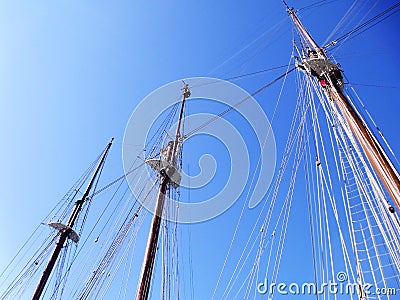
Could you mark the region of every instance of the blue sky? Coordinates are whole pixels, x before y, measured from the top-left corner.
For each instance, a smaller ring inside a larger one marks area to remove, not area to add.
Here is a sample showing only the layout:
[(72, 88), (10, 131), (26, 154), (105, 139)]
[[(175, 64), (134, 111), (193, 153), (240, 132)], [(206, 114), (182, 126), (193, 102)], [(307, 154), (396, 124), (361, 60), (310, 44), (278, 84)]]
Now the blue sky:
[[(112, 180), (122, 174), (121, 149), (125, 126), (136, 105), (151, 91), (171, 81), (196, 76), (210, 76), (222, 79), (287, 64), (291, 53), (291, 25), (281, 1), (255, 1), (251, 3), (244, 1), (95, 1), (42, 1), (38, 2), (2, 1), (0, 13), (0, 131), (3, 142), (0, 151), (0, 226), (0, 270), (4, 267), (30, 233), (112, 137), (116, 137), (107, 177)], [(350, 81), (361, 85), (355, 87), (395, 152), (399, 157), (400, 141), (398, 133), (400, 84), (398, 77), (400, 44), (399, 40), (400, 16), (396, 14), (377, 26), (348, 41), (335, 54)], [(209, 292), (200, 290), (215, 286), (215, 278), (220, 269), (210, 267), (223, 260), (230, 237), (225, 234), (232, 229), (228, 221), (237, 217), (238, 207), (234, 207), (222, 217), (193, 227), (193, 245), (196, 268), (196, 290), (207, 298)], [(300, 16), (319, 44), (323, 42), (350, 6), (350, 2), (340, 0), (301, 12)], [(250, 93), (281, 74), (282, 70), (234, 81)], [(278, 150), (283, 147), (290, 118), (282, 109), (274, 127)], [(280, 85), (255, 97), (270, 118), (275, 100)], [(370, 17), (390, 6), (396, 1), (381, 1), (371, 10)], [(285, 95), (283, 107), (294, 104), (294, 90)], [(297, 1), (289, 4), (304, 8), (315, 1)], [(357, 16), (338, 35), (345, 33), (357, 25)], [(213, 246), (217, 240), (225, 241), (217, 251)], [(361, 14), (367, 13), (369, 6), (361, 6)], [(211, 265), (198, 267), (207, 258)], [(208, 269), (213, 271), (208, 281)], [(378, 85), (386, 87), (372, 87), (363, 85)]]

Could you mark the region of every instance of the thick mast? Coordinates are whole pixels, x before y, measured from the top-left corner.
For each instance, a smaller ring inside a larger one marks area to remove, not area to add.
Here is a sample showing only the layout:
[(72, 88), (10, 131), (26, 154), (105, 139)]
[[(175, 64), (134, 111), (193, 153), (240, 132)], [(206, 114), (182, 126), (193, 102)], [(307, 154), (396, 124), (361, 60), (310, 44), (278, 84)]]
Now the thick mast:
[(172, 181), (171, 178), (177, 170), (177, 162), (179, 150), (180, 129), (183, 116), (185, 102), (186, 98), (190, 97), (190, 92), (187, 84), (182, 88), (183, 92), (181, 106), (174, 141), (170, 141), (167, 146), (165, 160), (164, 162), (160, 161), (160, 166), (159, 170), (160, 178), (160, 182), (155, 211), (153, 217), (144, 258), (136, 296), (135, 300), (144, 300), (148, 299), (150, 288), (154, 264), (157, 250), (160, 227), (165, 200), (165, 196), (167, 189), (171, 187), (171, 185), (176, 185), (177, 183)]
[(49, 225), (59, 230), (59, 234), (60, 236), (56, 245), (48, 262), (40, 280), (36, 288), (32, 297), (32, 300), (39, 300), (47, 283), (55, 264), (62, 249), (67, 239), (69, 238), (78, 243), (78, 236), (72, 228), (74, 225), (84, 204), (88, 197), (91, 189), (105, 161), (108, 152), (113, 142), (114, 138), (113, 137), (107, 146), (95, 171), (83, 195), (82, 199), (76, 201), (75, 205), (71, 214), (66, 224), (54, 223), (50, 223)]
[[(365, 154), (379, 177), (396, 206), (400, 211), (400, 178), (399, 174), (393, 165), (380, 144), (371, 131), (351, 105), (349, 101), (342, 92), (342, 77), (341, 72), (338, 67), (331, 62), (326, 55), (323, 49), (319, 47), (305, 28), (296, 15), (293, 8), (288, 8), (289, 13), (295, 25), (305, 41), (312, 50), (309, 51), (308, 58), (304, 60), (303, 65), (309, 72), (313, 76), (317, 77), (319, 82), (328, 98), (334, 101), (343, 115), (351, 130), (361, 146)], [(394, 212), (393, 208), (389, 209)]]

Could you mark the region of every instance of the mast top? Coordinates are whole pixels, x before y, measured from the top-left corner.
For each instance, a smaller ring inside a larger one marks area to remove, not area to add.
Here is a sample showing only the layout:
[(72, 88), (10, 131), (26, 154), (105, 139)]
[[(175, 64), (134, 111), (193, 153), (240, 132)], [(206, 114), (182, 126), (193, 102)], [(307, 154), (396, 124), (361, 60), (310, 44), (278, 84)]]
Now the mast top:
[(288, 11), (294, 10), (292, 9), (294, 8), (290, 8), (286, 2), (287, 1), (282, 0), (283, 3), (286, 7)]
[(180, 89), (183, 91), (183, 95), (185, 99), (190, 97), (191, 93), (189, 88), (189, 84), (187, 83), (183, 80), (182, 79), (183, 84), (184, 84), (182, 88)]
[(289, 14), (293, 21), (304, 42), (311, 48), (310, 50), (314, 52), (318, 58), (325, 59), (327, 59), (327, 57), (323, 50), (315, 41), (311, 36), (297, 16), (295, 12), (294, 8), (289, 8), (284, 0), (283, 1), (286, 6), (287, 6)]

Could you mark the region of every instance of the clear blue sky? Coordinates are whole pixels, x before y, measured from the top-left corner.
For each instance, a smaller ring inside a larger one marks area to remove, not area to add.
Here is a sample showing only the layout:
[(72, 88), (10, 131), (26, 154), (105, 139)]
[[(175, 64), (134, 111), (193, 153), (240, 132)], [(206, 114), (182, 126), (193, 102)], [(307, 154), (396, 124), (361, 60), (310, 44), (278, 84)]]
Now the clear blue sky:
[[(142, 1), (119, 1), (43, 1), (37, 2), (15, 1), (2, 1), (0, 13), (0, 134), (2, 141), (0, 152), (0, 241), (0, 270), (6, 265), (35, 227), (112, 137), (116, 138), (108, 177), (113, 178), (122, 174), (121, 149), (124, 130), (131, 113), (139, 102), (150, 92), (168, 82), (195, 76), (214, 76), (222, 79), (287, 64), (291, 53), (291, 23), (280, 1)], [(336, 56), (350, 82), (368, 85), (379, 85), (387, 87), (356, 86), (357, 90), (397, 155), (400, 156), (399, 119), (400, 104), (399, 57), (400, 14), (396, 14), (370, 30), (350, 40), (337, 51)], [(234, 221), (241, 206), (237, 206), (223, 216), (196, 226), (193, 235), (196, 292), (207, 299), (214, 287), (221, 261), (224, 257)], [(350, 6), (351, 2), (338, 0), (303, 12), (299, 15), (319, 43), (323, 42)], [(283, 72), (278, 71), (235, 82), (251, 93)], [(283, 109), (274, 129), (278, 150), (284, 145), (291, 116), (286, 116)], [(274, 102), (266, 103), (269, 98), (276, 99), (278, 86), (269, 94), (268, 90), (256, 97), (270, 118)], [(395, 3), (395, 1), (381, 1), (371, 10), (370, 17)], [(294, 105), (294, 91), (285, 95), (282, 107)], [(317, 1), (287, 1), (299, 9)], [(368, 1), (359, 15), (364, 15), (374, 1)], [(356, 18), (340, 34), (345, 33), (357, 24)], [(221, 246), (215, 249), (215, 243), (222, 240)], [(301, 272), (294, 265), (293, 272)], [(276, 30), (269, 29), (280, 23)]]

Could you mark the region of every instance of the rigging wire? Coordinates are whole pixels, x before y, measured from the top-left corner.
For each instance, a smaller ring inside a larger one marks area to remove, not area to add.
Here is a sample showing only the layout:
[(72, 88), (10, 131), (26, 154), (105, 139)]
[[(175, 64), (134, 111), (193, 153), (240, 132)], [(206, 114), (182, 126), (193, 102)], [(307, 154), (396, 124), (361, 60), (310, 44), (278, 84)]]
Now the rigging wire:
[[(230, 78), (230, 79), (227, 80), (233, 80), (249, 76), (251, 76), (265, 72), (271, 70), (279, 68), (281, 68), (282, 67), (278, 67), (276, 68), (268, 69), (256, 72), (246, 74)], [(128, 174), (124, 174), (123, 176), (109, 184), (105, 187), (95, 192), (92, 196), (96, 195), (102, 191), (113, 185), (118, 182), (126, 176)], [(229, 108), (231, 109), (227, 112), (223, 112), (219, 117), (221, 117), (226, 113), (227, 113), (235, 107), (236, 107), (242, 103), (235, 105), (232, 107)], [(257, 94), (261, 90), (257, 90), (253, 95)], [(203, 128), (208, 125), (212, 123), (213, 121), (211, 122), (206, 124)], [(326, 1), (319, 1), (318, 3), (322, 2), (326, 2), (329, 0), (324, 0)], [(177, 290), (179, 294), (179, 283), (178, 285), (178, 289)], [(262, 89), (262, 90), (267, 87), (265, 85)], [(294, 67), (289, 73), (295, 69)], [(189, 133), (189, 134), (193, 134), (193, 131)], [(285, 74), (285, 75), (286, 76), (288, 73)], [(198, 130), (196, 129), (195, 129), (196, 131)], [(251, 253), (250, 251), (249, 254)]]
[(321, 6), (325, 4), (334, 3), (332, 2), (342, 1), (340, 0), (320, 0), (322, 1), (318, 1), (312, 4), (299, 8), (298, 11), (306, 10), (308, 9), (315, 8)]
[[(286, 167), (288, 160), (284, 158), (290, 153), (293, 146), (298, 145), (291, 138), (292, 134), (289, 134), (287, 145), (281, 167), (274, 185), (275, 188), (272, 188), (268, 194), (267, 199), (270, 198), (270, 194), (273, 193), (274, 195), (271, 201), (271, 208), (274, 204), (276, 199), (277, 193), (277, 187), (279, 186), (277, 183), (281, 182), (282, 176)], [(264, 204), (257, 220), (254, 225), (252, 233), (253, 233), (255, 229), (267, 203), (269, 203), (268, 201), (264, 201)], [(255, 280), (254, 271), (256, 268), (253, 268), (253, 275), (247, 277), (252, 281), (249, 281), (246, 294), (250, 292), (249, 288), (250, 288), (252, 282)], [(265, 221), (261, 228), (265, 236), (269, 228)], [(272, 215), (270, 210), (267, 214), (267, 221)], [(257, 257), (260, 257), (262, 251), (261, 249)], [(294, 132), (294, 136), (298, 136), (298, 134)], [(250, 234), (249, 241), (252, 237), (252, 234)], [(294, 123), (292, 123), (292, 128), (294, 128)], [(235, 274), (231, 275), (235, 277)], [(257, 262), (255, 266), (257, 267)], [(250, 242), (248, 241), (247, 245)], [(258, 259), (255, 260), (258, 261)]]
[[(353, 224), (353, 220), (359, 223), (366, 222), (365, 227), (360, 229), (362, 234), (364, 230), (369, 230), (369, 239), (373, 242), (372, 247), (368, 247), (365, 243), (365, 235), (363, 233), (361, 242), (365, 245), (360, 248), (357, 248), (356, 251), (371, 251), (377, 254), (372, 254), (372, 256), (364, 257), (363, 260), (369, 265), (366, 271), (371, 272), (373, 277), (372, 279), (375, 284), (379, 284), (374, 276), (374, 268), (371, 267), (373, 258), (379, 265), (377, 271), (381, 279), (385, 278), (382, 272), (383, 268), (382, 264), (380, 262), (382, 254), (378, 253), (394, 253), (390, 248), (391, 242), (390, 238), (386, 238), (386, 235), (397, 231), (392, 229), (383, 230), (382, 228), (377, 231), (371, 227), (372, 222), (376, 222), (378, 227), (386, 223), (378, 214), (380, 214), (383, 218), (386, 214), (384, 208), (381, 208), (382, 204), (380, 199), (384, 199), (384, 196), (378, 196), (380, 192), (378, 187), (376, 190), (370, 188), (376, 185), (377, 182), (371, 172), (365, 164), (365, 160), (360, 155), (361, 152), (358, 150), (353, 152), (349, 155), (350, 167), (354, 174), (357, 186), (359, 186), (361, 203), (363, 205), (362, 210), (365, 215), (364, 219), (361, 218), (351, 219), (354, 213), (354, 206), (349, 208), (350, 221), (348, 221), (348, 224)], [(380, 239), (386, 240), (381, 245), (388, 245), (389, 250), (380, 249), (380, 244), (376, 242)], [(347, 191), (348, 202), (355, 196), (350, 196)], [(361, 244), (353, 239), (352, 245)], [(346, 134), (352, 137), (351, 131), (347, 130)], [(371, 182), (371, 186), (369, 186), (364, 182)], [(354, 148), (355, 141), (350, 141)], [(356, 262), (360, 262), (360, 258), (356, 258)], [(325, 180), (324, 175), (322, 174), (321, 179)], [(350, 232), (354, 232), (354, 228), (348, 231)], [(394, 262), (396, 255), (391, 254), (394, 258)], [(347, 178), (347, 182), (352, 179)], [(346, 174), (346, 170), (342, 173)], [(325, 190), (329, 192), (329, 188)], [(357, 214), (361, 212), (357, 210)], [(371, 210), (371, 214), (367, 213)], [(328, 102), (334, 106), (330, 101)], [(337, 124), (335, 128), (339, 127)], [(355, 161), (352, 160), (354, 156)], [(367, 200), (366, 204), (363, 203)], [(340, 145), (339, 141), (337, 145)], [(343, 199), (347, 199), (344, 196)], [(321, 100), (323, 102), (322, 97)]]
[[(279, 69), (286, 68), (289, 66), (287, 65), (283, 65), (275, 67), (274, 67), (261, 70), (249, 73), (244, 74), (231, 77), (227, 78), (223, 79), (227, 81), (235, 80), (243, 78), (260, 74), (271, 71)], [(291, 64), (289, 65), (293, 65), (295, 64)]]
[[(47, 222), (52, 214), (57, 214), (53, 211), (56, 211), (57, 207), (59, 206), (68, 199), (69, 199), (72, 192), (76, 192), (78, 190), (83, 186), (84, 182), (96, 164), (100, 156), (88, 167), (88, 168), (81, 177), (80, 177), (60, 200), (56, 205), (42, 220), (19, 250), (17, 252), (10, 262), (2, 272), (0, 275), (0, 278), (7, 272), (8, 268), (13, 264), (16, 259), (25, 248), (29, 242), (33, 239), (34, 236), (37, 232), (42, 226), (44, 224), (48, 224), (44, 222)], [(3, 283), (7, 280), (5, 279), (4, 279)], [(15, 269), (11, 270), (12, 271)]]
[[(271, 198), (270, 205), (263, 223), (261, 228), (263, 232), (262, 239), (264, 239), (269, 231), (269, 227), (271, 220), (273, 211), (275, 207), (279, 188), (282, 182), (289, 160), (291, 154), (294, 146), (298, 144), (295, 141), (298, 135), (295, 131), (295, 122), (299, 115), (300, 111), (299, 100), (297, 103), (294, 115), (292, 121), (282, 160), (280, 168), (274, 183), (267, 197), (267, 199)], [(263, 249), (260, 249), (256, 259), (257, 265), (259, 265), (261, 256), (263, 252)], [(265, 201), (259, 216), (260, 217), (265, 208), (268, 201)], [(258, 266), (252, 270), (253, 274), (258, 268)], [(248, 290), (250, 286), (250, 281), (247, 288)], [(258, 221), (257, 219), (255, 226), (257, 225)], [(273, 230), (273, 234), (275, 234)]]
[[(397, 3), (380, 13), (376, 15), (370, 19), (341, 36), (330, 43), (322, 47), (325, 50), (331, 47), (335, 47), (336, 45), (342, 41), (347, 40), (356, 36), (377, 25), (386, 19), (399, 11), (399, 10), (394, 11), (396, 8), (400, 6), (400, 2), (397, 2)], [(365, 29), (363, 31), (359, 32), (361, 29)], [(365, 27), (369, 25), (371, 26), (367, 27)], [(353, 34), (358, 33), (355, 35)]]
[(382, 85), (370, 84), (366, 84), (356, 83), (350, 82), (352, 83), (345, 83), (346, 85), (355, 86), (357, 86), (372, 87), (379, 88), (396, 89), (400, 89), (400, 86), (394, 86)]
[(135, 167), (130, 170), (117, 178), (104, 186), (93, 193), (92, 196), (93, 197), (101, 193), (115, 184), (126, 178), (131, 174), (136, 171), (140, 168), (146, 163), (144, 162), (142, 162), (142, 163)]
[[(54, 208), (44, 217), (41, 223), (36, 228), (16, 254), (11, 261), (1, 273), (0, 278), (4, 276), (8, 271), (8, 275), (2, 280), (2, 284), (6, 283), (8, 279), (17, 267), (24, 259), (28, 251), (32, 249), (33, 243), (37, 242), (40, 227), (44, 229), (42, 225), (47, 223), (47, 222), (53, 214), (53, 220), (58, 214), (59, 216), (57, 220), (59, 222), (65, 214), (65, 210), (60, 214), (64, 207), (70, 206), (75, 200), (75, 198), (87, 180), (103, 154), (101, 153), (90, 165), (81, 176), (58, 202)], [(47, 242), (53, 243), (54, 237), (53, 231), (47, 235), (47, 236), (37, 250), (15, 278), (23, 277), (25, 278), (30, 273), (30, 278), (33, 277), (44, 258), (45, 253), (49, 252), (48, 247), (50, 246), (44, 247)], [(14, 267), (10, 270), (11, 266), (15, 263)], [(34, 273), (31, 273), (33, 268), (35, 269)], [(9, 284), (10, 289), (13, 283)], [(15, 260), (19, 257), (18, 261)]]
[[(315, 201), (315, 192), (313, 188), (312, 190), (312, 185), (315, 184), (313, 173), (311, 168), (312, 164), (310, 145), (308, 143), (308, 155), (305, 156), (304, 172), (306, 185), (305, 185), (306, 191), (305, 192), (307, 200), (307, 209), (309, 220), (309, 225), (311, 241), (312, 255), (313, 268), (314, 276), (314, 283), (317, 284), (318, 278), (317, 270), (316, 251), (316, 243), (314, 233), (317, 230), (314, 227), (314, 221), (312, 209), (312, 205), (311, 201), (314, 199)], [(318, 300), (318, 294), (316, 294), (316, 299)]]
[(288, 74), (295, 70), (297, 68), (291, 68), (291, 69), (287, 71), (283, 74), (279, 76), (272, 81), (266, 84), (254, 92), (249, 96), (244, 98), (232, 106), (230, 106), (225, 110), (221, 112), (191, 131), (184, 135), (184, 139), (189, 137), (198, 131), (211, 124), (240, 105), (245, 102), (252, 98), (254, 96), (263, 91), (267, 88), (271, 86), (275, 83), (281, 79), (285, 78)]
[[(151, 192), (155, 186), (158, 181), (157, 179), (152, 185), (149, 191), (144, 195), (144, 200), (135, 211), (133, 205), (129, 212), (124, 221), (120, 226), (118, 232), (114, 236), (111, 243), (106, 252), (99, 263), (95, 271), (91, 276), (79, 293), (79, 299), (87, 299), (92, 291), (99, 286), (99, 281), (102, 280), (101, 275), (105, 273), (107, 268), (112, 262), (112, 260), (120, 249), (124, 240), (133, 224), (135, 219), (139, 216), (139, 213)], [(98, 293), (101, 291), (99, 289)]]
[[(96, 195), (102, 192), (115, 184), (123, 179), (132, 172), (136, 170), (136, 169), (140, 167), (136, 167), (136, 168), (130, 171), (103, 187), (97, 190), (97, 187), (96, 189), (92, 194), (90, 198), (90, 200)], [(277, 68), (272, 68), (259, 71), (242, 75), (230, 78), (230, 80), (238, 79), (241, 78), (273, 70), (281, 68), (282, 67), (275, 67)], [(60, 273), (59, 273), (56, 285), (59, 286), (63, 281), (65, 284), (65, 278), (67, 277), (60, 277)], [(60, 220), (67, 214), (70, 209), (69, 207), (66, 207), (58, 220)], [(75, 195), (71, 198), (74, 198), (78, 194), (80, 189), (78, 188), (77, 188), (73, 190)], [(62, 262), (60, 260), (59, 265), (64, 265), (65, 256), (64, 254)], [(87, 217), (87, 210), (83, 220), (84, 223)], [(59, 270), (63, 269), (63, 267), (59, 266)], [(70, 205), (73, 204), (73, 201), (70, 201)], [(67, 272), (67, 273), (68, 275), (70, 267)], [(96, 183), (96, 188), (97, 186), (98, 180)]]
[[(223, 274), (231, 251), (243, 216), (245, 207), (249, 200), (251, 193), (251, 189), (253, 185), (257, 170), (258, 170), (261, 159), (261, 155), (259, 160), (258, 160), (256, 169), (252, 178), (250, 186), (239, 217), (232, 239), (223, 265), (215, 288), (213, 294), (213, 298), (214, 298)], [(267, 133), (267, 136), (264, 142), (261, 146), (261, 151), (263, 151), (271, 129), (281, 99), (283, 88), (285, 85), (286, 79), (288, 72), (289, 66), (292, 65), (291, 62), (293, 55), (291, 55), (289, 62), (286, 66), (287, 68), (287, 73), (285, 77), (276, 103), (271, 121), (270, 128)], [(240, 262), (243, 257), (247, 247), (254, 232), (256, 227), (254, 226), (246, 245), (239, 260), (236, 265), (234, 273), (238, 269)], [(228, 290), (233, 278), (233, 274), (225, 289), (223, 296), (228, 295), (231, 289)], [(234, 283), (238, 277), (237, 276), (235, 280), (232, 284), (232, 288)], [(254, 247), (254, 243), (252, 247)]]
[[(116, 190), (110, 198), (106, 206), (103, 210), (102, 212), (93, 226), (91, 230), (88, 234), (85, 240), (80, 244), (80, 248), (79, 250), (73, 258), (73, 260), (68, 269), (65, 276), (63, 277), (64, 283), (67, 280), (66, 275), (70, 272), (72, 265), (75, 261), (80, 253), (81, 253), (88, 241), (92, 236), (92, 234), (97, 227), (97, 226), (105, 213), (116, 196), (116, 195), (118, 191), (121, 187), (123, 182), (121, 182), (119, 186), (118, 186)], [(129, 189), (128, 187), (127, 187), (120, 198), (115, 207), (98, 234), (97, 235), (97, 239), (96, 237), (95, 243), (98, 241), (99, 237), (108, 225), (110, 221), (112, 216), (116, 213), (118, 205), (119, 205), (122, 200), (125, 196)], [(132, 205), (136, 205), (136, 201), (135, 203)], [(92, 251), (88, 251), (89, 253)]]
[(225, 65), (229, 62), (247, 49), (249, 48), (262, 38), (263, 38), (268, 34), (280, 32), (279, 31), (286, 23), (287, 17), (283, 17), (279, 22), (274, 25), (270, 27), (260, 35), (247, 44), (221, 63), (214, 68), (209, 72), (208, 71), (208, 75), (211, 74)]
[[(356, 99), (366, 114), (372, 125), (377, 131), (379, 135), (382, 139), (385, 145), (390, 152), (392, 156), (397, 164), (397, 167), (400, 167), (400, 163), (396, 155), (386, 139), (386, 137), (385, 136), (365, 105), (356, 91), (353, 86), (357, 84), (349, 83), (351, 91), (354, 93)], [(357, 104), (356, 108), (359, 110), (359, 106)], [(348, 81), (347, 77), (345, 77), (347, 80)], [(355, 102), (354, 105), (356, 104)]]
[[(344, 27), (344, 25), (349, 18), (350, 20), (350, 15), (355, 11), (359, 12), (362, 9), (357, 9), (357, 7), (359, 4), (360, 0), (357, 0), (353, 2), (350, 7), (346, 12), (329, 35), (325, 40), (323, 43), (324, 46), (328, 41), (332, 40), (331, 39), (336, 33), (340, 28)], [(358, 25), (359, 24), (363, 21), (366, 16), (366, 15), (359, 21)]]

